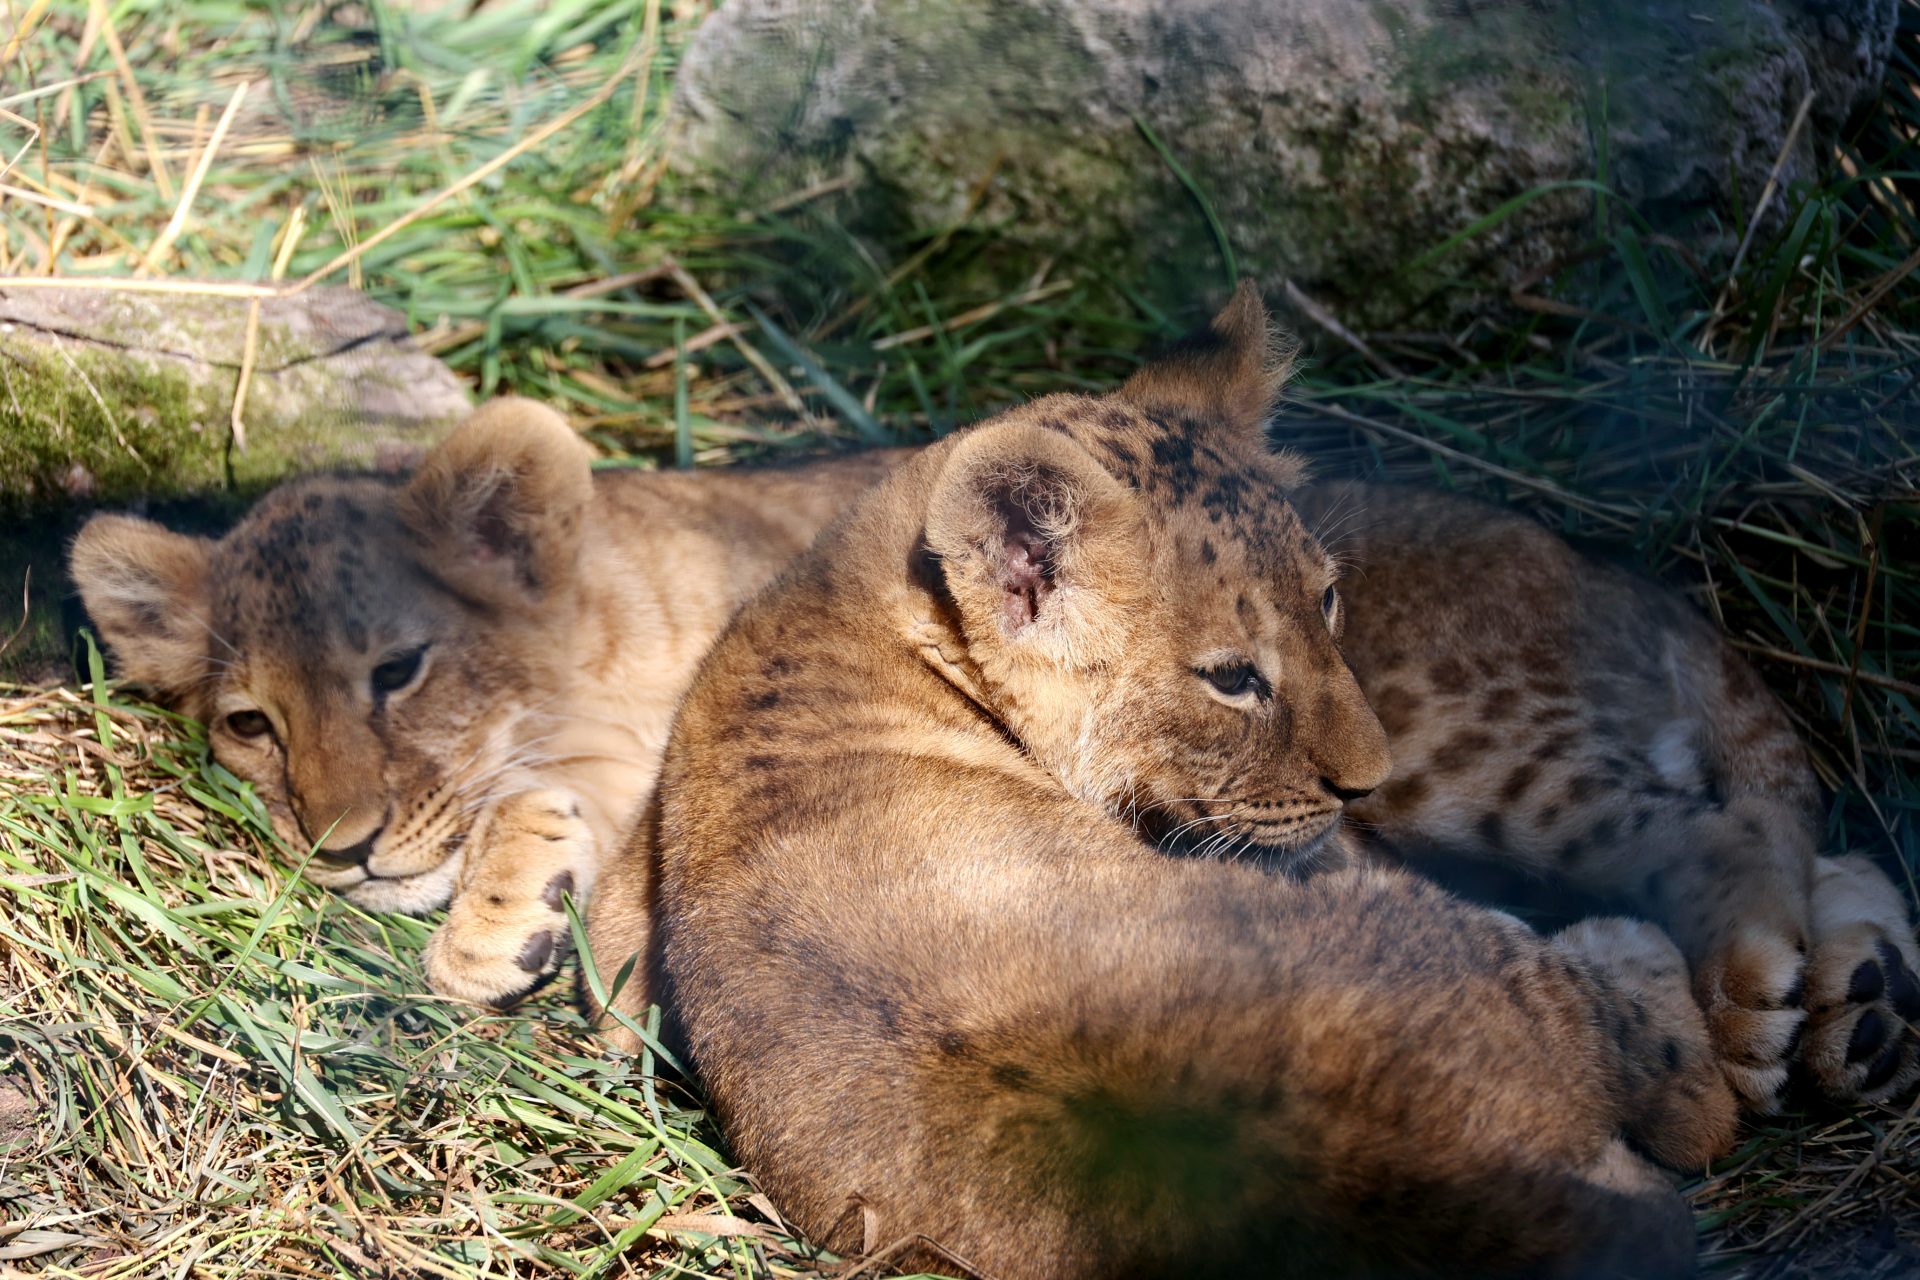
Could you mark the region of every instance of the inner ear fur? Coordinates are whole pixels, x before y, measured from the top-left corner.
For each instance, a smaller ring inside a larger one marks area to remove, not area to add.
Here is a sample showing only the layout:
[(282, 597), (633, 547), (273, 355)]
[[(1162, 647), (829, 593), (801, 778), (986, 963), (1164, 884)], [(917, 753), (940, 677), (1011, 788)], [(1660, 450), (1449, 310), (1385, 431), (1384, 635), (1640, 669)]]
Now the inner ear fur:
[(943, 577), (971, 644), (984, 640), (1032, 644), (1060, 656), (1092, 657), (1119, 641), (1112, 628), (1115, 612), (1145, 591), (1140, 517), (1135, 496), (1069, 437), (1035, 426), (1013, 423), (980, 427), (959, 443), (937, 480), (926, 519), (926, 542), (939, 558)]
[(174, 699), (196, 687), (205, 670), (210, 621), (209, 557), (213, 544), (207, 539), (174, 533), (151, 521), (123, 514), (93, 516), (81, 530), (70, 552), (70, 571), (90, 620), (109, 649), (119, 674)]
[(484, 405), (459, 425), (427, 457), (401, 495), (402, 518), (430, 550), (430, 567), (457, 589), (493, 603), (531, 603), (570, 580), (578, 558), (584, 511), (592, 496), (591, 452), (559, 414), (535, 401), (505, 397)]
[(1169, 410), (1222, 423), (1236, 431), (1261, 436), (1294, 365), (1297, 345), (1271, 323), (1258, 290), (1251, 281), (1242, 281), (1225, 307), (1206, 326), (1195, 331), (1132, 374), (1117, 394), (1145, 409)]

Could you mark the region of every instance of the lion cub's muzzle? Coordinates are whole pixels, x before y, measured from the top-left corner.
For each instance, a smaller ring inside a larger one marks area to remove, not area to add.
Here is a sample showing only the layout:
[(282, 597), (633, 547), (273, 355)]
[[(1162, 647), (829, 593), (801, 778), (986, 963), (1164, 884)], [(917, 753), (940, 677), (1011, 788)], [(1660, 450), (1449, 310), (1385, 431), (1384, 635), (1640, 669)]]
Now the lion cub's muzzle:
[(364, 870), (375, 849), (376, 844), (386, 827), (384, 820), (374, 831), (353, 845), (337, 849), (319, 848), (314, 851), (309, 867), (328, 873), (348, 873), (358, 870)]

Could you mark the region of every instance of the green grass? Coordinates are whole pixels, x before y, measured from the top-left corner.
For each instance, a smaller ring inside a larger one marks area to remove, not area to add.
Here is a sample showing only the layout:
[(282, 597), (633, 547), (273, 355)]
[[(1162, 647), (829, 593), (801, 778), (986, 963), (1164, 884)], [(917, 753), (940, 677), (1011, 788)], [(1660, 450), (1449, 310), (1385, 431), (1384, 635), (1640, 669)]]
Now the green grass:
[[(262, 280), (296, 207), (306, 222), (288, 276), (317, 272), (550, 121), (594, 103), (555, 137), (406, 224), (337, 273), (396, 306), (480, 394), (517, 390), (563, 407), (611, 460), (716, 463), (839, 437), (918, 440), (1046, 390), (1109, 387), (1178, 322), (1091, 265), (1063, 260), (1041, 279), (984, 286), (994, 238), (967, 220), (872, 260), (813, 202), (733, 210), (688, 200), (665, 162), (664, 108), (679, 48), (707, 5), (646, 0), (497, 0), (471, 19), (374, 2), (325, 23), (320, 5), (123, 0), (109, 8), (144, 95), (133, 103), (99, 44), (80, 62), (86, 6), (63, 0), (0, 79), (0, 93), (94, 77), (11, 108), (40, 129), (15, 176), (94, 209), (86, 218), (0, 205), (0, 269), (76, 276), (130, 273), (172, 213), (193, 150), (241, 80), (256, 82), (161, 273)], [(643, 1062), (603, 1060), (586, 1036), (565, 983), (505, 1016), (427, 997), (417, 959), (429, 923), (368, 915), (300, 884), (246, 792), (209, 761), (196, 729), (110, 695), (21, 692), (0, 708), (0, 1137), (0, 1262), (66, 1275), (780, 1275), (832, 1269), (769, 1226), (690, 1093)], [(1311, 359), (1278, 431), (1324, 468), (1468, 489), (1530, 510), (1557, 530), (1659, 572), (1716, 617), (1791, 708), (1832, 791), (1830, 846), (1871, 851), (1920, 899), (1920, 2), (1908, 0), (1882, 104), (1846, 140), (1845, 166), (1822, 188), (1792, 191), (1740, 260), (1698, 261), (1603, 194), (1587, 248), (1471, 331), (1346, 334), (1304, 316)], [(1914, 1109), (1845, 1115), (1811, 1107), (1753, 1129), (1747, 1146), (1694, 1188), (1714, 1269), (1758, 1278), (1899, 1271), (1920, 1256), (1920, 1134)], [(1438, 228), (1422, 269), (1516, 214), (1523, 196), (1460, 228)], [(726, 1205), (749, 1225), (717, 1238), (685, 1220)], [(19, 131), (0, 119), (0, 151), (12, 155)], [(37, 635), (59, 592), (43, 584)]]
[(427, 994), (418, 964), (428, 922), (369, 914), (305, 887), (250, 790), (212, 762), (198, 727), (95, 688), (0, 697), (0, 889), (10, 901), (0, 924), (6, 1006), (0, 1025), (0, 1259), (88, 1277), (187, 1275), (771, 1274), (772, 1260), (808, 1267), (810, 1255), (768, 1227), (733, 1221), (734, 1236), (700, 1229), (736, 1205), (758, 1217), (697, 1103), (647, 1056), (614, 1060), (598, 1052), (563, 984), (508, 1015), (453, 1004)]

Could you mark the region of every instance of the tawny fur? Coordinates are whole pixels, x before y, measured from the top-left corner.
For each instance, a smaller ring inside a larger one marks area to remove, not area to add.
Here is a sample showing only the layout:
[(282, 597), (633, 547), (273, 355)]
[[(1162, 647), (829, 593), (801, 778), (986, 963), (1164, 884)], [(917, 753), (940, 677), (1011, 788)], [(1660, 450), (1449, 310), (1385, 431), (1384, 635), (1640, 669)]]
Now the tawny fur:
[(1391, 869), (1331, 866), (1303, 879), (1229, 860), (1162, 855), (1142, 832), (1202, 820), (1271, 863), (1337, 862), (1341, 805), (1388, 776), (1386, 739), (1339, 654), (1329, 558), (1284, 500), (1300, 469), (1263, 448), (1265, 320), (1246, 293), (1216, 324), (1216, 336), (1104, 398), (1048, 397), (928, 449), (878, 487), (727, 628), (682, 704), (655, 804), (591, 908), (590, 933), (602, 969), (651, 949), (733, 1148), (791, 1222), (838, 1252), (902, 1245), (890, 1261), (1015, 1277), (1280, 1274), (1686, 1274), (1694, 1246), (1681, 1200), (1624, 1138), (1676, 1165), (1696, 1166), (1731, 1143), (1735, 1112), (1676, 948), (1649, 924), (1589, 922), (1554, 942)]
[[(74, 579), (119, 669), (207, 723), (215, 758), (257, 789), (282, 836), (313, 853), (307, 876), (372, 908), (421, 912), (452, 903), (425, 956), (429, 982), (442, 993), (490, 1003), (512, 999), (554, 968), (566, 949), (565, 893), (585, 900), (618, 833), (651, 789), (676, 699), (728, 614), (892, 462), (885, 453), (759, 473), (591, 472), (588, 452), (559, 416), (531, 402), (505, 399), (483, 407), (433, 451), (411, 479), (321, 475), (275, 489), (221, 540), (181, 537), (142, 519), (106, 514), (87, 523), (72, 552)], [(401, 688), (375, 689), (375, 668), (418, 651), (419, 669)]]

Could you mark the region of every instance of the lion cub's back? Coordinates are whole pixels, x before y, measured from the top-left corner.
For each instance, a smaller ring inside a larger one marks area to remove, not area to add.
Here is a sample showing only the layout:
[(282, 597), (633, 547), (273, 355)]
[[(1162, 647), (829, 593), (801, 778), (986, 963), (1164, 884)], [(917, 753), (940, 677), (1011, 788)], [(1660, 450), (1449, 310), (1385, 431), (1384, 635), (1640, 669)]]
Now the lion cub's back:
[(913, 451), (884, 448), (785, 466), (646, 471), (602, 471), (596, 475), (595, 516), (610, 539), (624, 547), (645, 547), (655, 576), (677, 594), (719, 593), (735, 605), (782, 568), (855, 499)]

